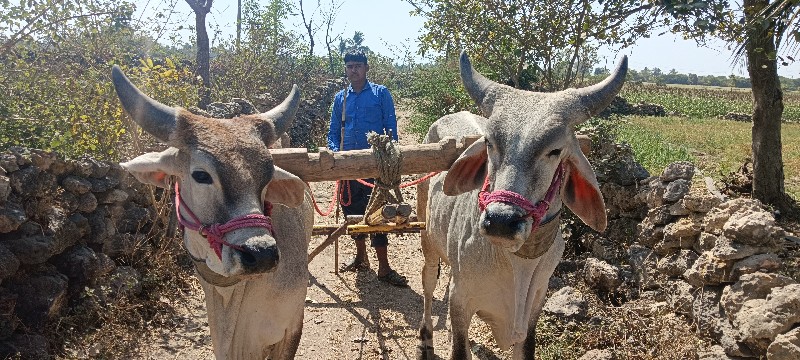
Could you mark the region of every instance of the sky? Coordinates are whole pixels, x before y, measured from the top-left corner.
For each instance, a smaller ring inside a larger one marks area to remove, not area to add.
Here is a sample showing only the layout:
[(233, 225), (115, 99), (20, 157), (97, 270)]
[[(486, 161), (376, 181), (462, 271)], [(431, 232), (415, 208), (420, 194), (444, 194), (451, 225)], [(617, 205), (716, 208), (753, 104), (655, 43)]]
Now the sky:
[[(410, 15), (413, 7), (403, 0), (333, 0), (341, 5), (333, 28), (334, 32), (351, 39), (355, 31), (361, 31), (365, 38), (364, 44), (377, 53), (397, 58), (405, 49), (415, 53), (418, 45), (416, 40), (423, 28), (424, 18)], [(638, 70), (645, 68), (660, 68), (664, 73), (674, 69), (680, 73), (693, 73), (699, 75), (728, 76), (732, 74), (747, 77), (746, 68), (740, 65), (732, 65), (731, 52), (722, 42), (711, 42), (710, 47), (700, 47), (692, 40), (684, 40), (672, 34), (638, 40), (634, 46), (620, 50), (606, 48), (600, 49), (601, 65), (612, 68), (621, 54), (628, 55), (630, 68)], [(209, 33), (216, 27), (220, 30), (223, 37), (234, 36), (235, 30), (237, 0), (214, 0), (211, 13), (208, 17)], [(184, 0), (137, 0), (137, 15), (151, 16), (157, 8), (175, 7), (177, 13), (169, 18), (174, 24), (183, 23), (187, 27), (194, 24), (194, 15)], [(328, 3), (332, 0), (305, 0), (306, 18), (313, 18), (315, 23), (322, 21), (322, 14), (314, 9), (319, 2)], [(779, 75), (794, 78), (800, 77), (800, 62), (779, 68)], [(298, 32), (305, 33), (299, 13), (293, 18), (291, 26)], [(316, 41), (318, 50), (324, 48), (324, 44), (320, 45), (324, 32), (324, 28)], [(180, 36), (188, 41), (189, 33), (185, 32)]]

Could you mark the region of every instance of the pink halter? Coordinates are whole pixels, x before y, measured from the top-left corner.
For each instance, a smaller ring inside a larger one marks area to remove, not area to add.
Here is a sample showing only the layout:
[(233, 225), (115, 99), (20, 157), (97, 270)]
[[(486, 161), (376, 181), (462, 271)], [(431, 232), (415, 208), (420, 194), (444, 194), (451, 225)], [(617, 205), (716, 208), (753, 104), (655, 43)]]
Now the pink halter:
[(535, 205), (530, 201), (518, 193), (506, 190), (500, 190), (488, 192), (490, 183), (488, 173), (478, 197), (478, 204), (481, 211), (484, 211), (489, 204), (495, 202), (502, 202), (512, 204), (518, 206), (528, 213), (524, 216), (533, 218), (532, 232), (536, 230), (549, 209), (549, 208), (557, 193), (560, 191), (564, 175), (564, 167), (562, 161), (557, 168), (548, 190), (543, 200), (539, 201)]
[[(270, 216), (272, 208), (271, 203), (265, 201), (265, 215), (257, 214), (250, 214), (234, 218), (223, 224), (216, 223), (211, 225), (203, 225), (197, 217), (182, 201), (178, 184), (176, 181), (175, 186), (175, 203), (178, 221), (184, 227), (196, 231), (202, 236), (207, 238), (209, 245), (220, 259), (223, 245), (242, 251), (242, 247), (225, 241), (224, 237), (226, 233), (239, 229), (249, 227), (260, 227), (265, 228), (274, 236), (273, 228)], [(183, 217), (180, 210), (181, 206), (194, 222), (189, 221)]]

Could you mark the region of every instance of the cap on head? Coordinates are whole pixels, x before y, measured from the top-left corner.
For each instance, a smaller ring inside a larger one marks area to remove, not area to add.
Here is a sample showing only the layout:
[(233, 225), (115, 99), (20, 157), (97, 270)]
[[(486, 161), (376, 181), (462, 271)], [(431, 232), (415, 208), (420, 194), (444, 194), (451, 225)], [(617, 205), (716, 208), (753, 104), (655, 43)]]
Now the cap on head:
[(354, 62), (363, 62), (361, 63), (367, 64), (367, 57), (365, 53), (361, 50), (356, 48), (350, 48), (346, 53), (344, 57), (344, 61), (345, 63), (353, 61)]

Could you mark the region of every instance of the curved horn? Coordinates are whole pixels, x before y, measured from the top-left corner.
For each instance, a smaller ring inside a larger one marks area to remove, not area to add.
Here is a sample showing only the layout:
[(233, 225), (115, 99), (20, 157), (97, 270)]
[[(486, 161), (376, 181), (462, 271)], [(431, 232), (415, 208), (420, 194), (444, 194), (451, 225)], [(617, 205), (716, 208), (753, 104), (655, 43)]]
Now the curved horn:
[(484, 104), (488, 90), (495, 83), (482, 75), (473, 68), (465, 50), (462, 50), (460, 57), (460, 72), (463, 83), (469, 95), (481, 109), (486, 116), (490, 115), (492, 104), (488, 103)]
[(117, 94), (123, 107), (136, 123), (140, 125), (144, 130), (163, 142), (168, 142), (171, 135), (176, 127), (176, 117), (177, 113), (176, 109), (162, 104), (144, 94), (136, 88), (124, 74), (118, 66), (114, 65), (112, 69), (112, 80)]
[(589, 112), (593, 116), (601, 111), (610, 104), (621, 89), (625, 81), (628, 67), (628, 61), (627, 56), (623, 55), (614, 72), (601, 82), (591, 86), (577, 89), (577, 94), (580, 98), (581, 103)]
[(299, 107), (300, 97), (299, 87), (295, 84), (286, 99), (280, 104), (274, 108), (266, 112), (257, 115), (257, 119), (270, 121), (274, 124), (276, 138), (279, 137), (290, 128)]

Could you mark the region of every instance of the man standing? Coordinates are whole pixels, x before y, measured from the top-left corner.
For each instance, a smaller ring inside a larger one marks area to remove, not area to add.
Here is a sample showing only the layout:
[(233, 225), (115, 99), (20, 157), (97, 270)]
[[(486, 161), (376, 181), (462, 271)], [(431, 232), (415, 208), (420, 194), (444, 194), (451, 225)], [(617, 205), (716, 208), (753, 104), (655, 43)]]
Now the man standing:
[[(328, 148), (334, 151), (364, 149), (370, 148), (366, 135), (370, 130), (380, 134), (388, 133), (397, 141), (397, 124), (395, 110), (391, 94), (385, 86), (369, 82), (366, 77), (369, 67), (366, 55), (360, 50), (354, 49), (348, 51), (344, 56), (346, 76), (351, 85), (335, 94), (328, 136)], [(372, 189), (354, 180), (342, 181), (340, 189), (344, 215), (364, 215)], [(393, 270), (389, 264), (387, 252), (388, 238), (386, 233), (370, 235), (371, 245), (375, 250), (379, 263), (378, 278), (382, 281), (398, 286), (407, 286), (407, 279)], [(356, 257), (342, 265), (341, 271), (353, 271), (369, 269), (369, 262), (366, 253), (366, 234), (352, 236), (356, 245)]]

